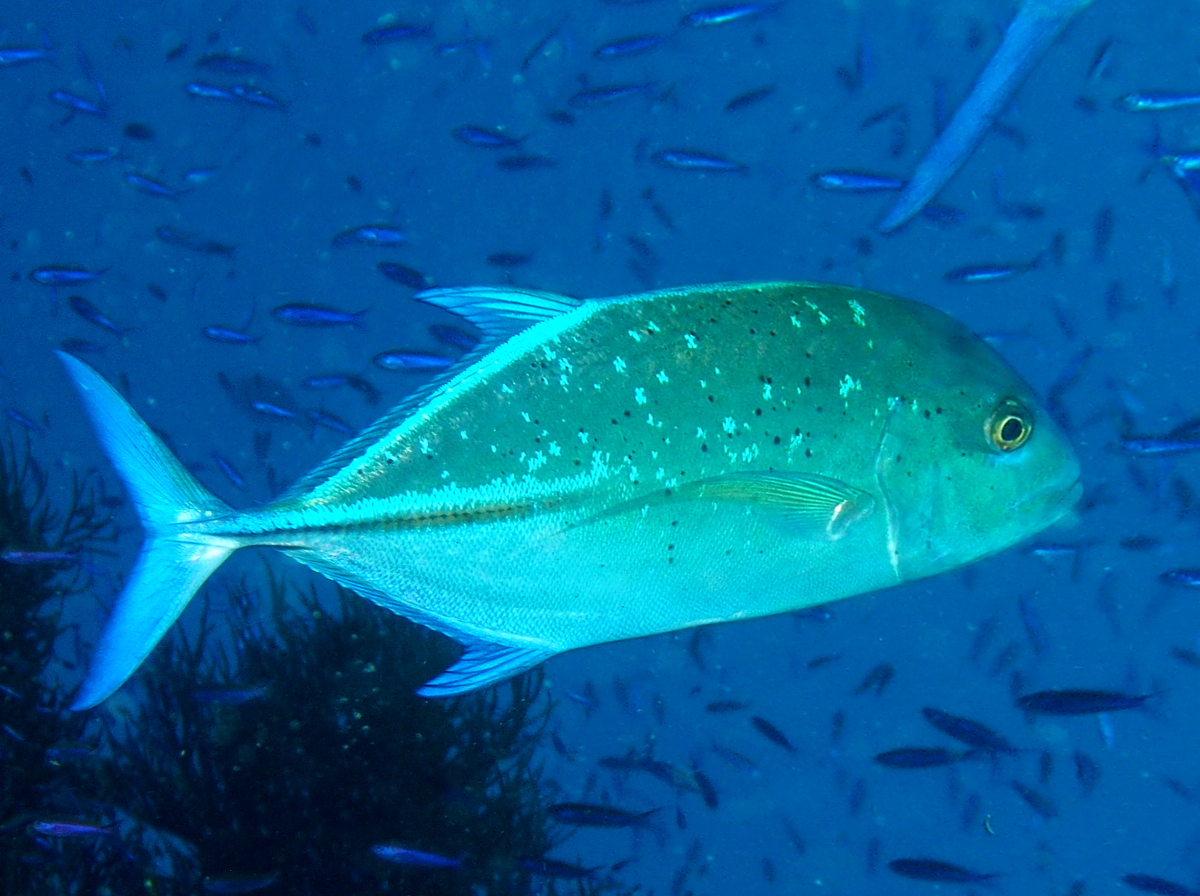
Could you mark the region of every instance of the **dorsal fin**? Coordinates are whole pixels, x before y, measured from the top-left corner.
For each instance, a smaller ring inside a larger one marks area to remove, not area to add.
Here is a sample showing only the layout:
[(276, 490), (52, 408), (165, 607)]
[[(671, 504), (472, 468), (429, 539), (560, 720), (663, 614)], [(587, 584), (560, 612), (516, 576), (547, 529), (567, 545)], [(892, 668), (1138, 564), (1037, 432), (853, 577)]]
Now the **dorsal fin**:
[(396, 406), (346, 443), (331, 456), (292, 485), (279, 499), (286, 500), (297, 497), (323, 483), (360, 456), (363, 451), (399, 425), (443, 386), (508, 339), (533, 325), (576, 309), (584, 303), (580, 300), (543, 291), (501, 287), (432, 288), (416, 294), (417, 299), (460, 315), (481, 330), (484, 336), (480, 344), (457, 360), (453, 365), (406, 397)]
[(416, 299), (462, 316), (483, 332), (490, 348), (532, 325), (578, 308), (583, 301), (548, 292), (504, 287), (431, 288), (416, 294)]

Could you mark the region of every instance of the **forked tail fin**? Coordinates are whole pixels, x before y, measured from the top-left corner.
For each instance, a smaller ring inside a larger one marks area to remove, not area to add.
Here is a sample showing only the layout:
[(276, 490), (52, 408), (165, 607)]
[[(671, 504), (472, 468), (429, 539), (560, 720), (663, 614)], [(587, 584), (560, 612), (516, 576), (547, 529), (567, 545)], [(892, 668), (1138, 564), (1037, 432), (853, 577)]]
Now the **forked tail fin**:
[(73, 380), (85, 404), (99, 438), (132, 497), (147, 537), (134, 569), (120, 595), (72, 708), (78, 710), (94, 707), (116, 691), (141, 664), (207, 578), (242, 544), (238, 539), (198, 532), (192, 524), (231, 514), (231, 509), (200, 485), (137, 414), (124, 398), (91, 367), (66, 352), (56, 352)]

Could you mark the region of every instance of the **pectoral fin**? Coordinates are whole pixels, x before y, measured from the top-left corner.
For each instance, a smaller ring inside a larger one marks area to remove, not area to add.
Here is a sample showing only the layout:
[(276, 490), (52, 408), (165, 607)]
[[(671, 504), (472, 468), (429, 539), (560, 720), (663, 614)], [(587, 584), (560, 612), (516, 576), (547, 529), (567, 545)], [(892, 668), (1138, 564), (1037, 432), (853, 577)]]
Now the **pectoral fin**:
[(840, 539), (853, 524), (871, 513), (876, 501), (870, 494), (836, 479), (815, 474), (804, 474), (755, 471), (731, 474), (695, 482), (678, 491), (682, 496), (692, 491), (691, 500), (705, 499), (750, 504), (779, 514), (785, 523), (802, 534), (822, 534), (832, 540)]
[(672, 489), (624, 502), (591, 519), (596, 520), (645, 508), (684, 501), (726, 502), (751, 506), (776, 516), (789, 530), (800, 536), (837, 540), (844, 536), (851, 526), (872, 513), (876, 499), (867, 492), (830, 477), (814, 474), (767, 471), (747, 471), (699, 480)]

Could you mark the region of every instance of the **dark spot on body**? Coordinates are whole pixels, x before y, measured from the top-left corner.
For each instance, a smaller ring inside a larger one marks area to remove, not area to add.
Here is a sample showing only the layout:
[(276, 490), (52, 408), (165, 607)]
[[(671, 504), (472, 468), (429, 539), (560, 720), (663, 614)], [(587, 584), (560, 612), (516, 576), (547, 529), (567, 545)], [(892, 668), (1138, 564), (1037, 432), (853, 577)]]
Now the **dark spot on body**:
[(773, 440), (773, 444), (778, 445), (781, 443), (781, 437), (777, 436), (775, 436)]

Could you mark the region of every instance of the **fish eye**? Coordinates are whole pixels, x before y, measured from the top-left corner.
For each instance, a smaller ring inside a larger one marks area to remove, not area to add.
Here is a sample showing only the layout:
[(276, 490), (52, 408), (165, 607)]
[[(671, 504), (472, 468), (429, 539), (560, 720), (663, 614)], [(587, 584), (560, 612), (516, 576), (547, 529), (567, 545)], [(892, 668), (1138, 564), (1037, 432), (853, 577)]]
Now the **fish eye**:
[(1027, 442), (1033, 430), (1032, 415), (1018, 402), (1010, 400), (1001, 403), (993, 412), (986, 423), (986, 431), (991, 444), (1001, 451), (1006, 453), (1016, 450)]

